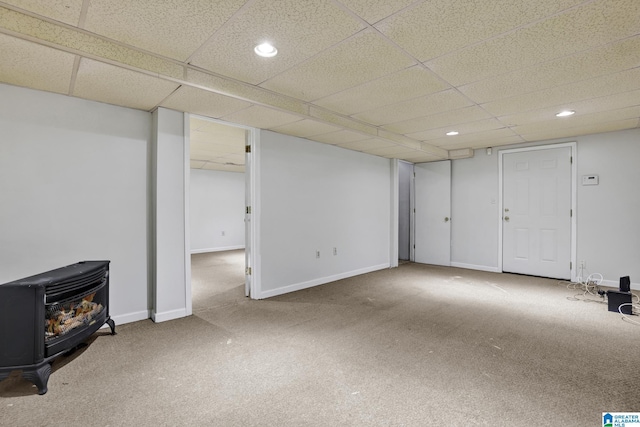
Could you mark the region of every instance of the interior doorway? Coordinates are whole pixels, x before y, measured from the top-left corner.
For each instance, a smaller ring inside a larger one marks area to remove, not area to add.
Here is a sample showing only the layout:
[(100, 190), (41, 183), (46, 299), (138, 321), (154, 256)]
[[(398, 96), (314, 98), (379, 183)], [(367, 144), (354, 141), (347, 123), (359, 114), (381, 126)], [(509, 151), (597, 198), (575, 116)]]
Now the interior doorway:
[(210, 300), (226, 295), (248, 296), (248, 279), (246, 274), (249, 258), (246, 248), (251, 238), (251, 228), (246, 226), (246, 211), (247, 201), (250, 197), (251, 187), (247, 174), (247, 144), (251, 144), (253, 129), (195, 115), (186, 115), (185, 119), (188, 123), (189, 151), (190, 155), (188, 211), (189, 254), (191, 271), (192, 302), (194, 313), (212, 304)]
[(398, 257), (399, 261), (409, 261), (411, 256), (410, 246), (411, 247), (411, 192), (413, 176), (413, 164), (403, 161), (398, 161), (398, 170), (399, 178), (398, 183), (399, 187), (398, 196)]

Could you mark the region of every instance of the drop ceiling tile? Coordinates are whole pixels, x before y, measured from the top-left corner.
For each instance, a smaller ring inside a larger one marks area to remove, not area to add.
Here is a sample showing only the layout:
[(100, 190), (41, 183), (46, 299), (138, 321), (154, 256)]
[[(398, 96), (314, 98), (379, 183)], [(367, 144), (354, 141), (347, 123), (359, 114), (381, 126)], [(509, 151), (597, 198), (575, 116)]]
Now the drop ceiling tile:
[(599, 112), (584, 114), (578, 112), (574, 115), (569, 117), (559, 118), (554, 117), (548, 120), (535, 122), (513, 127), (514, 132), (521, 135), (526, 135), (536, 133), (542, 130), (549, 131), (571, 128), (578, 128), (597, 126), (597, 123), (606, 123), (635, 118), (640, 117), (640, 105), (614, 110), (610, 110)]
[(0, 82), (58, 93), (68, 93), (72, 75), (75, 56), (64, 52), (2, 34), (0, 35)]
[(618, 110), (629, 107), (640, 105), (640, 89), (632, 91), (626, 92), (601, 97), (566, 103), (525, 112), (509, 115), (499, 117), (499, 120), (509, 126), (517, 126), (546, 121), (550, 120), (553, 121), (568, 121), (572, 117), (562, 118), (556, 118), (554, 115), (563, 110), (573, 110), (579, 112), (580, 116), (592, 113), (603, 112), (610, 110)]
[(226, 96), (200, 89), (188, 86), (182, 86), (161, 103), (161, 106), (177, 110), (214, 118), (218, 118), (233, 113), (251, 106), (251, 103)]
[(381, 126), (386, 130), (407, 135), (412, 134), (426, 130), (434, 129), (490, 118), (490, 114), (478, 106), (471, 106), (433, 115), (408, 120)]
[(207, 163), (204, 161), (197, 161), (191, 160), (190, 163), (190, 168), (193, 169), (201, 169)]
[(437, 76), (429, 70), (420, 65), (416, 65), (334, 94), (314, 101), (316, 105), (327, 108), (342, 114), (351, 115), (391, 104), (441, 91), (450, 87)]
[[(632, 92), (640, 88), (640, 67), (634, 69), (595, 78), (566, 85), (520, 95), (487, 103), (482, 107), (498, 117), (505, 114), (523, 112), (517, 116), (526, 115), (525, 111), (532, 111), (554, 107), (554, 114), (563, 109), (576, 109), (582, 101), (591, 99), (604, 97), (611, 94), (621, 98), (625, 98), (625, 93)], [(636, 104), (632, 103), (625, 106)]]
[(224, 158), (226, 164), (232, 163), (236, 165), (240, 165), (244, 166), (245, 162), (245, 154), (244, 152), (240, 154), (228, 154), (223, 157), (223, 160)]
[(81, 58), (72, 95), (84, 98), (121, 106), (145, 110), (150, 110), (157, 106), (160, 102), (177, 88), (177, 84), (164, 80), (85, 58)]
[(396, 146), (398, 145), (390, 141), (378, 138), (372, 138), (368, 139), (350, 142), (338, 144), (340, 147), (356, 151), (366, 151), (371, 149), (382, 148)]
[(78, 26), (82, 8), (83, 0), (49, 0), (45, 1), (39, 0), (5, 0), (6, 3), (51, 19), (75, 26)]
[(395, 158), (400, 155), (404, 155), (414, 153), (418, 150), (398, 145), (393, 146), (367, 149), (368, 150), (361, 150), (367, 153), (379, 156), (386, 157)]
[(539, 0), (535, 1), (491, 0), (466, 1), (462, 0), (431, 0), (418, 3), (374, 26), (422, 62), (489, 38), (542, 18), (551, 15), (578, 4), (582, 0)]
[(267, 129), (298, 121), (300, 120), (300, 116), (261, 106), (253, 105), (254, 106), (220, 117), (224, 120), (233, 123), (235, 123), (262, 129)]
[(417, 151), (414, 153), (410, 153), (399, 156), (398, 158), (412, 163), (422, 163), (427, 162), (438, 161), (443, 160), (443, 158), (426, 153)]
[(216, 171), (232, 172), (236, 172), (241, 173), (245, 171), (245, 167), (243, 166), (228, 165), (208, 162), (201, 169)]
[(270, 79), (260, 86), (299, 99), (310, 101), (356, 86), (414, 65), (414, 61), (374, 31), (370, 30), (365, 30), (351, 38), (317, 55), (305, 62)]
[(245, 152), (245, 145), (246, 129), (191, 117), (190, 120), (190, 144), (193, 154), (194, 150), (207, 156), (221, 156), (238, 155), (243, 159)]
[(173, 61), (132, 48), (75, 28), (51, 22), (25, 14), (4, 8), (0, 5), (0, 21), (4, 31), (15, 32), (22, 37), (40, 40), (47, 44), (57, 46), (62, 50), (69, 50), (95, 58), (100, 58), (138, 68), (174, 78), (180, 79), (184, 77), (184, 67)]
[[(249, 4), (215, 35), (216, 36), (192, 57), (191, 64), (236, 79), (254, 84), (258, 84), (294, 66), (363, 29), (366, 25), (329, 0), (258, 0)], [(272, 43), (278, 50), (278, 56), (271, 58), (263, 58), (256, 55), (253, 50), (255, 46), (266, 41)]]
[(90, 31), (124, 43), (133, 46), (168, 57), (184, 61), (235, 13), (244, 4), (246, 0), (168, 0), (161, 2), (154, 0), (92, 0), (88, 9), (84, 28)]
[(302, 120), (284, 125), (271, 128), (272, 131), (284, 134), (296, 136), (303, 138), (330, 132), (334, 132), (340, 130), (341, 128), (336, 126), (313, 120), (309, 119), (302, 119)]
[(450, 137), (446, 136), (428, 141), (429, 144), (437, 146), (441, 148), (449, 150), (463, 148), (473, 148), (503, 145), (508, 142), (513, 143), (523, 142), (523, 140), (511, 130), (507, 128), (501, 128), (477, 132), (466, 134), (462, 134)]
[(497, 137), (489, 139), (484, 139), (474, 140), (470, 143), (451, 144), (441, 147), (450, 150), (464, 149), (465, 148), (478, 149), (492, 147), (499, 147), (501, 146), (517, 144), (525, 142), (523, 138), (517, 135), (509, 135), (511, 136)]
[(415, 2), (415, 0), (340, 0), (340, 2), (369, 23), (373, 24), (391, 15), (400, 11)]
[[(640, 3), (636, 0), (603, 0), (589, 3), (506, 34), (469, 47), (463, 50), (431, 60), (426, 63), (435, 72), (446, 77), (447, 81), (456, 86), (465, 84), (495, 76), (542, 62), (577, 53), (584, 50), (597, 48), (614, 41), (636, 35), (639, 27)], [(517, 4), (525, 4), (520, 2), (513, 2)]]
[(600, 133), (637, 128), (638, 126), (638, 118), (631, 119), (621, 120), (603, 123), (592, 123), (581, 126), (561, 129), (547, 129), (542, 125), (538, 131), (531, 133), (522, 135), (522, 138), (526, 141), (539, 141), (552, 139), (567, 138), (583, 135), (595, 134)]
[(507, 98), (518, 95), (586, 80), (630, 69), (638, 66), (638, 57), (640, 57), (640, 35), (623, 40), (554, 60), (540, 63), (494, 77), (458, 87), (459, 90), (475, 102), (480, 103)]
[[(429, 143), (433, 145), (431, 141), (434, 140), (447, 140), (462, 139), (467, 140), (480, 132), (489, 131), (505, 128), (505, 124), (494, 118), (478, 120), (429, 130), (408, 134), (407, 136), (414, 139), (422, 141), (429, 141)], [(452, 130), (459, 131), (459, 134), (454, 136), (446, 136), (446, 133)]]
[(381, 125), (439, 113), (471, 105), (470, 101), (454, 89), (450, 89), (441, 92), (389, 105), (354, 115), (354, 118), (376, 125)]
[(309, 138), (310, 139), (319, 142), (330, 144), (343, 144), (351, 142), (360, 141), (367, 139), (370, 139), (370, 137), (360, 133), (347, 130), (339, 130), (341, 131), (332, 132), (314, 136)]

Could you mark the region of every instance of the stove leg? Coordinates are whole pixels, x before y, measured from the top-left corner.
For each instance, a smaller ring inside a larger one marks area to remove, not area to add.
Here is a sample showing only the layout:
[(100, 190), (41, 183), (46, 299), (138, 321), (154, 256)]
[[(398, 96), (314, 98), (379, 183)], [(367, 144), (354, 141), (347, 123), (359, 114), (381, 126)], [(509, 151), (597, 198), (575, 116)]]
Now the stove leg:
[(45, 363), (44, 365), (35, 370), (31, 371), (23, 371), (22, 376), (27, 380), (33, 383), (38, 389), (38, 394), (43, 395), (49, 390), (47, 386), (49, 377), (51, 373), (51, 366), (49, 363)]
[(110, 318), (109, 317), (106, 321), (106, 322), (109, 326), (111, 330), (111, 334), (114, 335), (116, 334), (115, 329), (115, 322)]

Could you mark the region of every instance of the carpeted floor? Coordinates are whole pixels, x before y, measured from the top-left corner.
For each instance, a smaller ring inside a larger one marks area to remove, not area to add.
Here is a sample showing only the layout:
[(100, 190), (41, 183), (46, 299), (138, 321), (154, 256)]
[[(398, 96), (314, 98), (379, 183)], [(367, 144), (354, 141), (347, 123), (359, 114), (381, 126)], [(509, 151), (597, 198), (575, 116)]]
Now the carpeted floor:
[(193, 255), (193, 317), (157, 324), (147, 321), (117, 326), (118, 335), (97, 334), (88, 346), (56, 362), (49, 383), (49, 392), (42, 396), (16, 373), (0, 384), (0, 426), (408, 426), (601, 426), (602, 411), (640, 411), (640, 327), (624, 320), (601, 303), (576, 300), (574, 291), (554, 280), (406, 263), (397, 268), (372, 273), (257, 302), (244, 298), (243, 251)]

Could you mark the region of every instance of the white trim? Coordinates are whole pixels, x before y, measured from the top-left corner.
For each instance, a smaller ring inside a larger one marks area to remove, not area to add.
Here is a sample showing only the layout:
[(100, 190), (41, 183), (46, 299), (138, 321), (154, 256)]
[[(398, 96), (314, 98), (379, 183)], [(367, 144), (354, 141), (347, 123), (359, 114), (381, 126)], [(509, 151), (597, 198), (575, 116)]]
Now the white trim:
[(213, 248), (195, 249), (190, 252), (192, 254), (208, 253), (215, 252), (229, 251), (234, 250), (245, 249), (245, 245), (239, 245), (235, 246), (221, 247)]
[(413, 164), (410, 179), (410, 237), (410, 261), (415, 263), (415, 164)]
[(455, 262), (451, 262), (451, 267), (463, 268), (466, 269), (483, 271), (490, 272), (501, 273), (501, 271), (496, 267), (478, 265), (462, 263)]
[(185, 266), (184, 270), (185, 274), (185, 303), (186, 301), (185, 311), (187, 316), (192, 314), (192, 295), (191, 276), (190, 237), (190, 117), (188, 113), (183, 113), (184, 147), (184, 192), (183, 190), (184, 197), (183, 201), (184, 205), (184, 248), (185, 258), (184, 260)]
[(268, 298), (284, 294), (301, 290), (320, 285), (356, 276), (371, 272), (389, 268), (389, 263), (374, 266), (342, 273), (336, 275), (315, 279), (305, 282), (290, 285), (267, 291), (261, 294), (259, 299)]
[[(259, 188), (260, 188), (258, 176), (259, 170), (259, 164), (260, 138), (259, 129), (243, 125), (212, 118), (195, 114), (185, 113), (185, 123), (189, 122), (190, 117), (238, 128), (244, 129), (248, 132), (252, 155), (252, 160), (250, 164), (250, 193), (252, 210), (251, 233), (249, 237), (251, 240), (249, 247), (252, 248), (249, 257), (252, 270), (251, 285), (250, 293), (252, 297), (260, 294), (261, 286), (261, 272), (260, 259), (258, 251), (259, 245), (260, 199)], [(190, 257), (191, 253), (190, 246), (185, 246), (185, 256), (188, 260), (189, 271), (188, 292), (190, 297), (187, 304), (192, 304), (191, 297), (190, 268)], [(186, 229), (185, 235), (190, 237), (190, 229)], [(188, 217), (185, 217), (185, 228), (188, 224)], [(187, 194), (190, 190), (187, 185), (185, 191)], [(190, 162), (187, 171), (187, 176), (190, 169)], [(185, 200), (189, 200), (188, 196), (185, 196)], [(246, 243), (242, 248), (247, 247)], [(185, 129), (189, 128), (185, 124)]]
[(154, 311), (152, 311), (151, 316), (152, 320), (156, 323), (164, 322), (181, 318), (188, 316), (186, 312), (186, 308), (178, 309), (165, 312), (161, 313), (157, 313)]
[(398, 243), (399, 235), (399, 159), (391, 159), (390, 162), (391, 167), (390, 176), (391, 193), (390, 208), (390, 247), (389, 260), (390, 268), (398, 267), (399, 241)]
[[(141, 311), (114, 316), (111, 316), (111, 319), (115, 322), (116, 326), (116, 333), (118, 325), (121, 325), (138, 321), (145, 320), (149, 319), (151, 315), (149, 309)], [(105, 328), (109, 325), (105, 324), (101, 328)]]
[(250, 176), (250, 199), (252, 210), (250, 227), (251, 231), (250, 236), (250, 248), (249, 261), (252, 270), (250, 288), (250, 295), (251, 299), (259, 299), (262, 291), (261, 284), (260, 230), (261, 216), (261, 209), (260, 196), (261, 188), (259, 176), (260, 172), (260, 164), (261, 160), (260, 155), (261, 150), (260, 141), (260, 130), (253, 128), (249, 128), (249, 136), (251, 149)]
[(533, 151), (569, 147), (571, 151), (572, 162), (571, 167), (571, 207), (573, 214), (571, 218), (571, 239), (570, 260), (572, 264), (572, 268), (570, 272), (572, 281), (576, 281), (577, 275), (577, 201), (577, 141), (564, 143), (552, 144), (502, 150), (498, 150), (499, 161), (498, 182), (499, 186), (498, 227), (498, 264), (497, 268), (499, 272), (503, 272), (503, 264), (502, 260), (503, 254), (503, 239), (502, 224), (503, 202), (503, 155), (520, 152)]
[[(617, 290), (619, 289), (619, 281), (611, 280), (603, 280), (601, 283), (602, 286), (605, 286), (613, 288)], [(640, 291), (640, 283), (631, 283), (630, 285), (630, 289), (633, 290)]]

